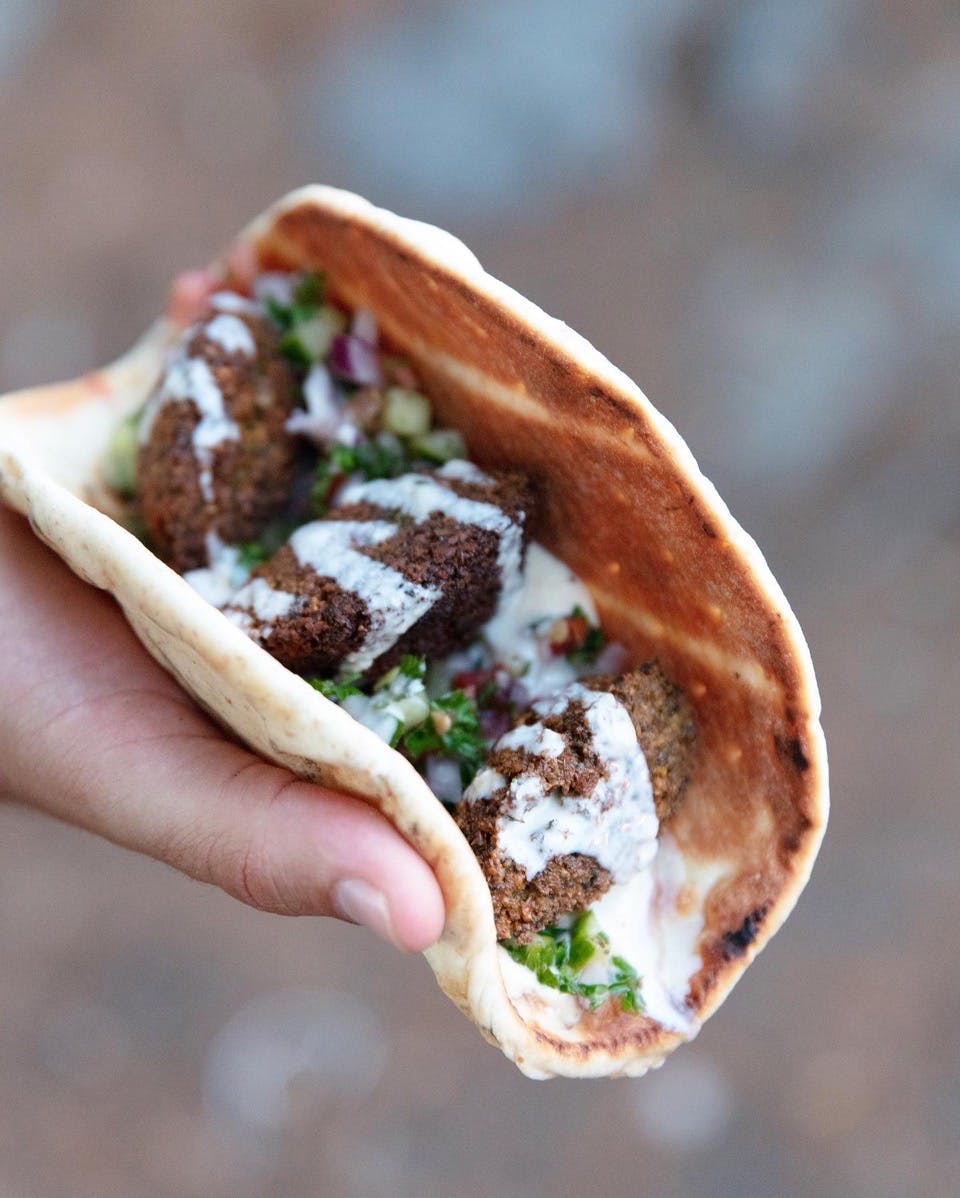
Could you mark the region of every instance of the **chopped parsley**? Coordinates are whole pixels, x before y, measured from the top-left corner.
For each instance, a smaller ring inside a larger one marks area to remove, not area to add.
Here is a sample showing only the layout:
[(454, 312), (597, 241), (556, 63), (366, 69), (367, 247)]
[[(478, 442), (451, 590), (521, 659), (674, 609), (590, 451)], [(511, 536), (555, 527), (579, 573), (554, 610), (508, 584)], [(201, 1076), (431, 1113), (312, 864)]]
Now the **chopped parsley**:
[(303, 275), (294, 291), (293, 297), (295, 306), (303, 308), (320, 306), (324, 301), (326, 284), (324, 275), (319, 272), (308, 272)]
[(264, 528), (258, 539), (240, 543), (236, 547), (238, 554), (238, 565), (250, 572), (268, 559), (289, 539), (290, 535), (299, 525), (298, 521), (292, 520), (276, 519)]
[(452, 690), (434, 698), (429, 697), (424, 681), (427, 667), (424, 657), (406, 655), (400, 663), (382, 676), (368, 696), (357, 685), (358, 675), (341, 682), (309, 678), (310, 685), (339, 704), (352, 696), (364, 696), (360, 704), (347, 704), (349, 711), (416, 764), (429, 755), (447, 758), (458, 763), (462, 782), (467, 785), (482, 764), (486, 753), (486, 746), (479, 725), (475, 701), (461, 690)]
[(454, 690), (430, 701), (430, 710), (426, 719), (404, 732), (399, 738), (397, 744), (414, 763), (429, 754), (449, 758), (459, 762), (462, 783), (468, 784), (482, 764), (486, 755), (486, 746), (478, 721), (476, 702), (460, 690)]
[(573, 609), (568, 620), (569, 626), (577, 632), (577, 642), (566, 653), (567, 661), (578, 667), (589, 667), (593, 665), (597, 656), (606, 644), (606, 637), (602, 629), (598, 626), (590, 624), (587, 614), (578, 604)]
[(285, 303), (275, 297), (267, 295), (264, 299), (264, 306), (269, 316), (282, 332), (289, 332), (299, 325), (307, 322), (315, 317), (324, 300), (325, 284), (324, 276), (317, 273), (308, 273), (301, 278), (294, 289), (290, 303)]
[(426, 658), (406, 653), (402, 658), (400, 663), (381, 677), (374, 686), (376, 690), (384, 689), (390, 686), (399, 675), (414, 680), (421, 680), (425, 677), (427, 665)]
[(317, 690), (327, 698), (335, 702), (340, 703), (350, 695), (358, 695), (362, 693), (355, 684), (360, 675), (354, 675), (343, 681), (339, 682), (332, 680), (313, 678), (306, 679), (312, 687)]
[(506, 939), (500, 943), (513, 959), (533, 972), (541, 984), (586, 1000), (591, 1010), (595, 1009), (609, 998), (617, 998), (624, 1012), (639, 1013), (645, 1008), (640, 992), (642, 981), (635, 969), (621, 956), (611, 956), (607, 983), (585, 983), (580, 979), (584, 968), (599, 953), (607, 955), (610, 939), (597, 928), (595, 917), (590, 911), (584, 911), (574, 916), (569, 926), (549, 926), (536, 935), (529, 944), (519, 944)]
[(314, 510), (317, 515), (323, 515), (327, 511), (331, 488), (337, 479), (357, 473), (367, 480), (397, 477), (409, 471), (413, 464), (407, 451), (400, 439), (390, 434), (381, 432), (352, 446), (336, 443), (324, 458), (317, 464), (312, 496)]
[(258, 541), (251, 541), (237, 545), (238, 555), (238, 564), (246, 570), (251, 571), (267, 559), (269, 555), (264, 545)]
[(345, 330), (347, 320), (339, 310), (324, 304), (325, 283), (321, 275), (313, 273), (302, 276), (296, 285), (289, 303), (268, 294), (262, 302), (269, 316), (280, 331), (280, 352), (295, 365), (306, 369), (325, 357), (336, 334)]

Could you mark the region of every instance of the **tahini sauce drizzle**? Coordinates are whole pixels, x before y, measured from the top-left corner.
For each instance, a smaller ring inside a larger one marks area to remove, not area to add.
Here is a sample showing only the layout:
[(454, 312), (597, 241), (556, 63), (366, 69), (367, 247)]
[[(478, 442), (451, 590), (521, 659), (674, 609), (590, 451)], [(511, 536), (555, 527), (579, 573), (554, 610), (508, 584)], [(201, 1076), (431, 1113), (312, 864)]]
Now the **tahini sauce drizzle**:
[[(366, 502), (390, 511), (399, 511), (419, 524), (435, 513), (446, 514), (461, 524), (477, 526), (495, 533), (498, 538), (498, 560), (502, 590), (510, 590), (519, 577), (522, 551), (522, 528), (494, 504), (464, 498), (435, 479), (426, 475), (408, 474), (395, 479), (382, 479), (348, 484), (337, 496), (337, 507), (358, 502)], [(473, 466), (469, 481), (491, 483), (491, 479)], [(454, 478), (463, 476), (448, 470), (449, 464), (438, 471), (442, 476)]]
[(200, 419), (192, 432), (191, 443), (199, 468), (199, 486), (204, 499), (211, 503), (214, 499), (212, 475), (213, 465), (213, 450), (224, 441), (240, 439), (240, 428), (226, 412), (223, 395), (207, 363), (202, 359), (179, 356), (169, 366), (161, 388), (148, 400), (139, 429), (139, 439), (142, 444), (148, 442), (157, 414), (169, 402), (190, 401), (200, 413)]
[[(396, 534), (396, 526), (385, 521), (315, 521), (299, 528), (292, 534), (288, 543), (300, 564), (312, 569), (321, 577), (331, 578), (339, 587), (360, 597), (367, 606), (371, 626), (363, 643), (343, 660), (340, 670), (342, 676), (363, 672), (390, 647), (440, 599), (439, 589), (413, 583), (396, 570), (365, 555), (358, 549), (382, 543)], [(235, 595), (227, 612), (229, 618), (247, 631), (252, 628), (251, 611), (266, 627), (260, 630), (260, 636), (268, 636), (273, 621), (294, 612), (299, 601), (297, 596), (272, 588), (262, 579), (255, 579)]]
[(238, 353), (250, 359), (256, 356), (256, 344), (250, 329), (238, 316), (228, 313), (221, 313), (214, 317), (204, 329), (204, 335), (228, 353)]
[[(590, 856), (611, 872), (615, 882), (625, 882), (650, 864), (657, 852), (658, 825), (649, 770), (628, 712), (611, 693), (591, 691), (577, 682), (553, 698), (533, 704), (533, 711), (543, 717), (562, 715), (573, 701), (582, 705), (593, 748), (606, 771), (591, 794), (582, 796), (563, 795), (557, 790), (547, 791), (533, 761), (529, 772), (510, 780), (508, 801), (502, 806), (497, 823), (499, 848), (523, 868), (529, 880), (537, 876), (552, 858), (573, 853)], [(563, 741), (539, 722), (505, 734), (494, 747), (526, 748), (535, 758), (540, 737), (553, 736)], [(505, 782), (496, 770), (482, 771), (463, 795), (467, 801), (485, 801)]]
[(249, 569), (240, 563), (240, 551), (237, 547), (225, 545), (217, 533), (211, 530), (207, 532), (205, 538), (208, 566), (183, 573), (184, 580), (208, 602), (217, 607), (223, 607), (249, 576)]
[(588, 589), (566, 565), (538, 543), (532, 542), (528, 545), (523, 569), (518, 585), (502, 594), (494, 614), (481, 633), (495, 661), (502, 662), (522, 677), (522, 682), (533, 699), (554, 694), (576, 680), (576, 668), (562, 655), (553, 655), (545, 639), (550, 625), (558, 618), (568, 616), (575, 607), (580, 607), (592, 623), (597, 623), (596, 610)]

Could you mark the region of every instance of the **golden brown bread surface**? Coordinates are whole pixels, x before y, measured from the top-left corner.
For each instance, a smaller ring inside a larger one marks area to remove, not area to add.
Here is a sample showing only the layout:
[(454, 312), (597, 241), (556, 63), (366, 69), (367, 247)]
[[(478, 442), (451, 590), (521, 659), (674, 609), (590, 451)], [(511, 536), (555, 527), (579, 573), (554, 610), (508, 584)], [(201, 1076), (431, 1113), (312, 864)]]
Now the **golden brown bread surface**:
[(440, 423), (459, 427), (479, 464), (532, 474), (540, 489), (543, 516), (534, 534), (589, 585), (608, 633), (628, 646), (636, 662), (656, 657), (692, 704), (698, 733), (689, 786), (667, 829), (689, 871), (673, 905), (704, 912), (688, 999), (689, 1030), (674, 1032), (642, 1016), (617, 1015), (606, 1007), (567, 1023), (538, 996), (506, 989), (487, 884), (465, 839), (410, 765), (258, 648), (114, 522), (95, 510), (88, 501), (107, 502), (98, 467), (113, 425), (145, 400), (173, 330), (160, 323), (128, 357), (91, 377), (9, 398), (0, 407), (0, 495), (29, 515), (39, 534), (84, 577), (115, 594), (139, 637), (203, 706), (260, 753), (318, 782), (357, 793), (377, 805), (432, 864), (447, 898), (448, 918), (443, 938), (427, 955), (446, 994), (530, 1076), (640, 1074), (661, 1060), (715, 1009), (789, 912), (808, 878), (827, 820), (827, 768), (812, 664), (799, 626), (757, 547), (737, 524), (674, 430), (634, 385), (584, 340), (484, 272), (466, 248), (442, 231), (403, 220), (347, 193), (316, 187), (292, 193), (251, 225), (224, 258), (225, 283), (243, 272), (243, 259), (264, 267), (323, 270), (340, 301), (372, 309), (390, 345), (410, 359), (434, 401)]

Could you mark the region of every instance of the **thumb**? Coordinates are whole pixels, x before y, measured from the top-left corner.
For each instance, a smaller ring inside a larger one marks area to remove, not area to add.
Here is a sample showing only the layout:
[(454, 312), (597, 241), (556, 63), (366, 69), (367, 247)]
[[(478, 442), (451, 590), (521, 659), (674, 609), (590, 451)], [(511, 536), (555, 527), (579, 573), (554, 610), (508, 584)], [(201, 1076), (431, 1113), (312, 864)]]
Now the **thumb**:
[[(316, 787), (230, 743), (186, 702), (158, 699), (157, 693), (127, 692), (100, 697), (93, 707), (65, 715), (59, 731), (79, 739), (90, 722), (112, 731), (98, 738), (96, 754), (72, 768), (73, 778), (62, 798), (85, 825), (116, 842), (158, 858), (201, 881), (213, 883), (254, 908), (289, 915), (335, 915), (366, 926), (401, 949), (420, 950), (435, 942), (443, 927), (443, 902), (433, 872), (379, 812), (357, 799)], [(127, 736), (129, 728), (145, 725), (149, 719), (150, 738)]]
[(143, 649), (111, 600), (79, 581), (9, 513), (0, 509), (0, 760), (0, 797), (5, 795), (167, 863), (262, 910), (286, 914), (332, 914), (365, 925), (402, 949), (421, 950), (439, 938), (444, 918), (442, 894), (432, 871), (382, 814), (360, 800), (306, 783), (227, 739)]

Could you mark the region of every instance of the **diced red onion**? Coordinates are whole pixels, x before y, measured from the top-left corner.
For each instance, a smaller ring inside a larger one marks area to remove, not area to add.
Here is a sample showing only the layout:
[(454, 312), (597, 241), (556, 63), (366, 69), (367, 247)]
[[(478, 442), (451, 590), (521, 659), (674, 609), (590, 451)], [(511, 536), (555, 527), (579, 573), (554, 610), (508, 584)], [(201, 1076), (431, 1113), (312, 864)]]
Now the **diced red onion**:
[(507, 692), (507, 699), (517, 710), (523, 710), (530, 706), (531, 700), (531, 696), (529, 690), (523, 682), (515, 679), (511, 683)]
[(426, 759), (425, 774), (426, 780), (432, 791), (442, 800), (453, 803), (458, 802), (462, 795), (462, 786), (459, 766), (457, 762), (447, 758), (436, 757), (431, 755)]
[(338, 335), (333, 339), (328, 360), (331, 369), (337, 376), (351, 383), (361, 386), (381, 384), (382, 377), (377, 353), (374, 347), (352, 335)]
[(622, 645), (616, 642), (610, 642), (603, 647), (597, 655), (593, 667), (598, 673), (609, 674), (619, 674), (626, 666), (630, 656), (628, 650)]
[(453, 675), (452, 682), (453, 687), (462, 690), (471, 697), (475, 697), (478, 690), (493, 677), (493, 671), (489, 669), (461, 671)]
[(351, 336), (373, 347), (377, 347), (379, 330), (376, 318), (370, 310), (363, 308), (358, 308), (354, 313), (350, 329)]

